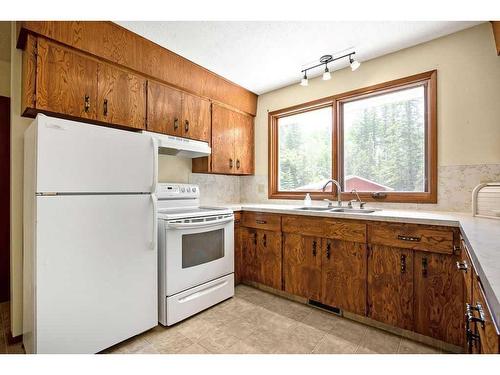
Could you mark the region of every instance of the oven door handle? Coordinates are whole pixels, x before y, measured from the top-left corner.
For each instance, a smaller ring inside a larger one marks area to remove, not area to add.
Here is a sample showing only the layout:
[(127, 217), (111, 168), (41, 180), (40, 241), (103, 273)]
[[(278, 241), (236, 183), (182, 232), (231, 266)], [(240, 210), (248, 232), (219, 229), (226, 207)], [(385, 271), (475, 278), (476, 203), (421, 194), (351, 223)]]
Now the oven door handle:
[(218, 226), (218, 225), (228, 223), (234, 221), (234, 217), (232, 216), (228, 218), (225, 218), (212, 221), (205, 221), (193, 223), (167, 223), (167, 228), (170, 229), (183, 229), (204, 228)]

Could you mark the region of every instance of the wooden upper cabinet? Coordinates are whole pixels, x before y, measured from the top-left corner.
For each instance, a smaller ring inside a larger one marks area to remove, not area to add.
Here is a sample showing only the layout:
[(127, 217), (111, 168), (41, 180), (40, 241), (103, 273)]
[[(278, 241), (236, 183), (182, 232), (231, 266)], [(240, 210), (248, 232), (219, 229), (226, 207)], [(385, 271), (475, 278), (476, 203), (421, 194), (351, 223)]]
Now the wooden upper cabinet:
[(283, 268), (284, 290), (288, 293), (314, 300), (319, 301), (321, 289), (321, 237), (304, 236), (296, 233), (285, 233), (283, 237)]
[(254, 174), (254, 121), (253, 117), (237, 112), (232, 112), (233, 118), (234, 128), (235, 166), (235, 173), (242, 175)]
[(38, 38), (36, 66), (36, 96), (35, 105), (37, 110), (56, 113), (60, 113), (70, 116), (88, 119), (96, 119), (97, 89), (97, 77), (98, 65), (97, 61), (44, 39)]
[(381, 245), (371, 245), (368, 260), (368, 282), (367, 286), (368, 314), (369, 317), (378, 321), (405, 329), (413, 330), (413, 251), (408, 249), (398, 248)]
[(98, 112), (97, 119), (108, 123), (140, 129), (146, 129), (146, 81), (144, 78), (121, 69), (107, 64), (99, 64), (98, 71)]
[(181, 123), (182, 107), (182, 92), (154, 81), (148, 81), (147, 120), (147, 130), (150, 131), (181, 137), (183, 135)]
[(324, 238), (322, 252), (322, 283), (321, 302), (327, 305), (337, 307), (350, 312), (360, 315), (366, 315), (366, 272), (367, 268), (366, 249), (366, 244), (340, 240)]
[(464, 299), (463, 278), (456, 266), (458, 258), (452, 255), (448, 255), (416, 251), (414, 257), (415, 323), (414, 328), (416, 332), (459, 346), (464, 345), (464, 328), (463, 309)]
[(212, 165), (212, 171), (219, 173), (231, 174), (235, 171), (234, 150), (235, 139), (234, 124), (232, 116), (232, 111), (225, 107), (214, 104), (212, 106), (212, 141), (211, 145), (212, 149), (211, 161)]
[(211, 134), (211, 104), (208, 100), (186, 93), (182, 93), (182, 136), (188, 138), (208, 142), (210, 142)]

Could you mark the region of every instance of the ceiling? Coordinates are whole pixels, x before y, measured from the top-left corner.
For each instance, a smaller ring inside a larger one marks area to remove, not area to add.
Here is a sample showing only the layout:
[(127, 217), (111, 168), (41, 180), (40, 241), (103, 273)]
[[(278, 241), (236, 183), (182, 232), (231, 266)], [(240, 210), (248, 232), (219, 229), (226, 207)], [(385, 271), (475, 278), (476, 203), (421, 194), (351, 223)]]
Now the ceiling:
[[(127, 21), (117, 23), (130, 30), (256, 93), (260, 94), (298, 82), (300, 78), (300, 71), (304, 66), (317, 61), (323, 54), (335, 54), (342, 51), (355, 49), (357, 57), (361, 62), (471, 27), (482, 22), (429, 21), (415, 22), (378, 21), (368, 22), (292, 22), (244, 21)], [(347, 59), (331, 65), (330, 70), (337, 70), (347, 66)], [(309, 77), (321, 74), (321, 68), (317, 69)]]
[(11, 42), (10, 38), (11, 26), (11, 22), (9, 21), (0, 21), (0, 60), (5, 61), (10, 61), (10, 46)]

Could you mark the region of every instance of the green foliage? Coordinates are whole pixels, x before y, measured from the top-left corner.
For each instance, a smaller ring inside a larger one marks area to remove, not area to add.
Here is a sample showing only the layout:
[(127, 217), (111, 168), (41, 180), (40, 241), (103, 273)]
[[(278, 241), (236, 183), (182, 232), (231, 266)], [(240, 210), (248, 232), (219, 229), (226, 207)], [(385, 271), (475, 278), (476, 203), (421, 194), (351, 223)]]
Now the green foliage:
[[(352, 122), (344, 131), (344, 175), (356, 175), (389, 187), (396, 191), (423, 191), (424, 183), (424, 113), (423, 98), (413, 98), (408, 100), (394, 101), (356, 110), (351, 114)], [(331, 177), (332, 160), (331, 155), (331, 128), (327, 117), (322, 117), (324, 124), (313, 121), (319, 121), (317, 116), (315, 120), (303, 120), (279, 126), (279, 176), (280, 190), (289, 191), (311, 183), (319, 183)]]

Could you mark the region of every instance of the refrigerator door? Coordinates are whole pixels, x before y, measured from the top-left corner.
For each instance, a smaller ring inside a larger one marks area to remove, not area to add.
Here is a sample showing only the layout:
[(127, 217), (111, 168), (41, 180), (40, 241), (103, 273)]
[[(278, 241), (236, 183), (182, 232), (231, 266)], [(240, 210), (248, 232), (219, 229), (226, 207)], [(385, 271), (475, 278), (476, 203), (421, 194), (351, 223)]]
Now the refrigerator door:
[(154, 192), (156, 188), (157, 164), (157, 150), (154, 140), (147, 135), (50, 117), (43, 115), (39, 115), (33, 125), (37, 127), (37, 164), (36, 193), (97, 193)]
[(33, 349), (38, 353), (95, 353), (142, 332), (157, 325), (157, 268), (156, 215), (154, 195), (129, 195), (37, 196), (36, 249), (36, 321), (34, 325), (36, 347)]

